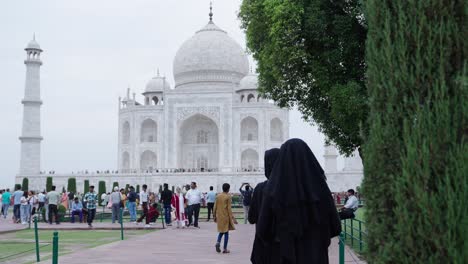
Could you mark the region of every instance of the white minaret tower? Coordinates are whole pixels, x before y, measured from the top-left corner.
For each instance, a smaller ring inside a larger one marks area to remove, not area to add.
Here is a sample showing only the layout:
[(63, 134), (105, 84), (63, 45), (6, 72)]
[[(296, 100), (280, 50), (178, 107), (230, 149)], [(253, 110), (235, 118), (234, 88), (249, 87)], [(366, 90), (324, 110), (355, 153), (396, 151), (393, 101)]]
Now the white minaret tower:
[(324, 156), (325, 160), (325, 169), (324, 169), (326, 173), (333, 173), (337, 172), (337, 156), (338, 158), (337, 150), (335, 146), (329, 144), (325, 144), (325, 152)]
[(40, 66), (43, 64), (39, 57), (42, 51), (34, 36), (25, 49), (27, 56), (26, 60), (24, 62), (26, 66), (25, 97), (22, 101), (23, 107), (23, 113), (22, 134), (19, 138), (21, 142), (20, 173), (21, 176), (25, 175), (38, 174), (40, 173), (40, 145), (43, 138), (42, 138), (40, 130), (40, 108), (42, 104), (40, 97)]

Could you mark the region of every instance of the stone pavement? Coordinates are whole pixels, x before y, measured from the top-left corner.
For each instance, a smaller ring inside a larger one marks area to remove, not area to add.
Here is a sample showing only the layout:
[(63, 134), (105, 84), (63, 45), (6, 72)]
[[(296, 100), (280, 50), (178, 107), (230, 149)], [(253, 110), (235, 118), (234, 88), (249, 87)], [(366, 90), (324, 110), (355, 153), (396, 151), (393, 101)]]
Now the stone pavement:
[[(229, 248), (232, 252), (229, 254), (224, 254), (216, 253), (214, 246), (217, 235), (215, 223), (204, 222), (200, 224), (200, 229), (191, 228), (187, 229), (177, 229), (172, 227), (122, 241), (116, 242), (70, 254), (59, 256), (59, 263), (65, 263), (69, 264), (78, 263), (97, 263), (104, 264), (127, 263), (131, 261), (134, 263), (164, 263), (217, 264), (246, 264), (250, 263), (250, 257), (255, 229), (253, 225), (248, 225), (242, 224), (236, 225), (236, 230), (230, 232)], [(330, 263), (338, 263), (338, 240), (334, 238), (329, 248)], [(351, 256), (349, 248), (347, 249), (345, 258), (347, 263), (365, 263), (353, 261), (353, 256), (357, 261), (358, 259), (355, 255)], [(64, 224), (57, 226), (52, 224), (51, 228), (65, 229), (68, 224)], [(113, 225), (108, 223), (103, 225)]]

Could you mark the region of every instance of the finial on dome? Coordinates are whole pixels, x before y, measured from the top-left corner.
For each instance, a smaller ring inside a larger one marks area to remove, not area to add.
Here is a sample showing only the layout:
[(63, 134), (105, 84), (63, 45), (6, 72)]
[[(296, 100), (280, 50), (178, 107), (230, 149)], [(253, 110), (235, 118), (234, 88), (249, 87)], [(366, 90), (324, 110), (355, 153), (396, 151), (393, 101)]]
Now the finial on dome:
[(212, 21), (213, 16), (212, 7), (212, 1), (210, 1), (210, 8), (209, 19), (211, 23)]
[(35, 31), (33, 34), (33, 39), (35, 42)]
[(160, 75), (159, 68), (157, 68), (157, 77), (161, 76)]

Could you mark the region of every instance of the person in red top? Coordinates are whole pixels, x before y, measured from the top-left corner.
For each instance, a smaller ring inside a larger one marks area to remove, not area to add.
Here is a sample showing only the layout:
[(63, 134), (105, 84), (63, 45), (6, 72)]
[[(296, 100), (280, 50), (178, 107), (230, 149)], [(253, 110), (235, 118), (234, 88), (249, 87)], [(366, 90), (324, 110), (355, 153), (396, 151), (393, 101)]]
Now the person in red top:
[(179, 227), (185, 228), (186, 226), (187, 219), (185, 213), (186, 202), (187, 202), (182, 192), (180, 187), (176, 187), (176, 191), (172, 196), (171, 205), (175, 210), (175, 214), (176, 218), (177, 228), (181, 228)]
[[(150, 226), (150, 222), (155, 222), (157, 218), (158, 218), (160, 214), (158, 210), (157, 209), (157, 203), (154, 203), (150, 206), (149, 206), (148, 210), (145, 216), (146, 216), (145, 221), (145, 228), (151, 227)], [(138, 223), (138, 221), (142, 221), (140, 219), (136, 222)]]

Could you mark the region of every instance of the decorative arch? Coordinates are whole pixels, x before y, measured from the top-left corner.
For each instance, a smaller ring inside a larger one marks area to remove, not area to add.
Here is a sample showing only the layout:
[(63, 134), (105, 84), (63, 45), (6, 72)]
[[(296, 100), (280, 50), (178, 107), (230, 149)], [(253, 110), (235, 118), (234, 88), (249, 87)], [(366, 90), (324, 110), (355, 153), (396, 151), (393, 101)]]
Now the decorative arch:
[(122, 127), (122, 143), (125, 144), (129, 144), (130, 138), (130, 125), (128, 121), (125, 121)]
[(125, 151), (125, 152), (122, 153), (122, 169), (125, 170), (129, 170), (130, 168), (130, 157), (129, 153)]
[(157, 124), (154, 120), (150, 119), (145, 119), (147, 120), (144, 120), (141, 126), (140, 142), (157, 142)]
[(258, 123), (256, 119), (250, 116), (245, 118), (241, 121), (241, 141), (257, 141), (258, 139)]
[(245, 96), (242, 94), (240, 98), (240, 99), (241, 104), (244, 100)]
[(273, 118), (270, 122), (270, 140), (279, 142), (283, 141), (283, 126), (282, 121), (278, 118)]
[(141, 154), (140, 161), (140, 169), (144, 171), (145, 170), (152, 171), (152, 170), (157, 168), (157, 158), (156, 154), (153, 151), (147, 150)]
[(152, 99), (154, 105), (158, 105), (159, 104), (159, 100), (157, 96), (154, 96)]
[(178, 151), (178, 167), (187, 169), (196, 168), (212, 169), (218, 167), (219, 153), (219, 133), (217, 124), (210, 118), (201, 114), (195, 114), (182, 122), (179, 132), (180, 137)]
[(258, 167), (259, 159), (258, 152), (252, 149), (247, 149), (243, 151), (241, 155), (241, 167), (243, 170), (252, 171)]
[(254, 102), (255, 100), (255, 96), (253, 94), (249, 94), (247, 97), (247, 102)]

